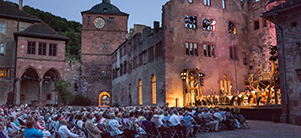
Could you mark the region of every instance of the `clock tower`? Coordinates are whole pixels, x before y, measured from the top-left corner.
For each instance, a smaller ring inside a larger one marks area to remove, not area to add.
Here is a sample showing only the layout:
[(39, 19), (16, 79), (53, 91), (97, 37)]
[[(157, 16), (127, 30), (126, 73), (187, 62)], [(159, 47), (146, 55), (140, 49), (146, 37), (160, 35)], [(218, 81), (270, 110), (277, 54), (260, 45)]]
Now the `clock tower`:
[(111, 54), (117, 49), (119, 45), (125, 41), (125, 36), (127, 32), (127, 25), (129, 14), (122, 12), (115, 6), (110, 3), (110, 0), (102, 0), (102, 3), (98, 4), (94, 6), (89, 10), (81, 12), (82, 16), (82, 34), (81, 57), (81, 61), (82, 65), (81, 67), (80, 88), (81, 93), (91, 99), (93, 105), (98, 105), (101, 101), (101, 95), (108, 94), (107, 97), (111, 97), (112, 75), (111, 76), (112, 71), (111, 66), (112, 62)]

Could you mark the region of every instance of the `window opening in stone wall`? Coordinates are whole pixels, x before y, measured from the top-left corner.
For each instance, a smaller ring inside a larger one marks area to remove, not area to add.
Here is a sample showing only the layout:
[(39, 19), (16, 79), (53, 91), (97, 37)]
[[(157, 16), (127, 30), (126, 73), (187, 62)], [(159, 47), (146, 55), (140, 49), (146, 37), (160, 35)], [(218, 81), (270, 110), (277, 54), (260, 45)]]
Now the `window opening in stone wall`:
[(88, 16), (87, 19), (88, 22), (90, 22), (90, 16)]
[(25, 99), (25, 95), (24, 94), (20, 94), (20, 101), (24, 101)]
[(230, 58), (233, 59), (238, 59), (237, 56), (237, 48), (232, 46), (229, 48), (230, 52)]
[(139, 94), (138, 92), (139, 97), (138, 95), (139, 100), (138, 98), (139, 104), (140, 105), (144, 104), (143, 103), (142, 94), (143, 94), (142, 89), (142, 81), (140, 78), (138, 81), (138, 88)]
[(186, 42), (185, 44), (186, 48), (186, 55), (198, 56), (198, 48), (197, 43)]
[(204, 52), (204, 56), (207, 57), (207, 47), (204, 43), (204, 48), (203, 46), (204, 50), (203, 48)]
[(103, 12), (107, 12), (108, 10), (109, 9), (105, 8), (104, 7)]
[(267, 20), (263, 20), (263, 27), (267, 27)]
[(214, 31), (215, 29), (215, 27), (216, 21), (215, 21), (212, 19), (207, 18), (203, 18), (203, 30)]
[(197, 20), (196, 16), (193, 16), (185, 15), (185, 27), (188, 28), (196, 29), (197, 27)]
[(260, 29), (259, 28), (259, 20), (255, 20), (254, 23), (254, 30)]
[(122, 37), (122, 35), (123, 34), (119, 33), (119, 37)]
[(124, 61), (124, 74), (128, 73), (127, 72), (127, 61)]
[(222, 8), (225, 9), (226, 9), (226, 0), (222, 0)]
[(211, 4), (211, 0), (204, 0), (204, 5), (206, 6), (210, 6)]
[(105, 43), (103, 43), (103, 50), (105, 47)]
[(46, 100), (50, 101), (51, 99), (51, 94), (47, 94), (46, 96)]
[(193, 0), (189, 0), (189, 3), (193, 3)]
[(291, 25), (291, 27), (296, 27), (297, 26), (297, 22), (292, 22)]
[(246, 65), (247, 65), (247, 61), (246, 52), (243, 52), (243, 64)]
[(215, 45), (205, 44), (204, 45), (204, 50), (203, 48), (204, 52), (204, 56), (207, 57), (215, 57)]
[(147, 55), (147, 51), (146, 50), (142, 53), (142, 57), (143, 59), (142, 64), (146, 64), (148, 59)]
[(198, 56), (198, 47), (196, 43), (194, 43), (194, 55), (197, 56)]
[(123, 64), (121, 62), (120, 67), (120, 77), (123, 73)]
[(106, 48), (105, 46), (106, 50), (108, 47), (108, 43), (106, 43)]
[(0, 23), (0, 34), (5, 34), (6, 28), (6, 24)]
[(9, 69), (5, 68), (0, 68), (0, 78), (4, 78), (8, 79), (10, 75), (8, 74), (10, 73)]
[(156, 104), (156, 79), (155, 75), (152, 75), (151, 78), (151, 89), (152, 93), (151, 91), (152, 97), (152, 104)]
[(233, 22), (229, 21), (228, 25), (229, 33), (232, 34), (236, 34), (237, 33), (236, 30), (237, 32), (236, 28), (236, 24)]
[(109, 17), (109, 22), (114, 22), (114, 17)]
[(46, 55), (46, 50), (47, 46), (46, 48), (46, 43), (39, 43), (38, 54), (39, 55)]
[(150, 47), (148, 50), (148, 61), (151, 62), (154, 60), (154, 52), (153, 47)]
[(189, 55), (189, 43), (186, 42), (186, 55)]
[(156, 53), (156, 57), (158, 57), (162, 55), (163, 53), (163, 48), (162, 41), (161, 41), (157, 43), (155, 49)]
[(5, 52), (5, 46), (3, 42), (0, 42), (0, 55), (3, 55)]
[(28, 41), (27, 54), (35, 54), (36, 50), (36, 42)]
[(259, 2), (261, 0), (255, 0), (255, 2)]
[(49, 44), (49, 56), (56, 56), (57, 54), (57, 45), (55, 44)]

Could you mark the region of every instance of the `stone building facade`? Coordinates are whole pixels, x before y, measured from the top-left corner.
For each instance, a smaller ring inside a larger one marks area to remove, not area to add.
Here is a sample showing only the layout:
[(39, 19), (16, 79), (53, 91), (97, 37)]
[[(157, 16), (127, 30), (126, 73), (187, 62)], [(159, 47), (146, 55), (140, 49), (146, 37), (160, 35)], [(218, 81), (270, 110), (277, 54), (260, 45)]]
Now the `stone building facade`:
[(264, 13), (262, 17), (273, 23), (278, 27), (276, 27), (277, 37), (277, 47), (279, 64), (281, 95), (282, 93), (282, 116), (281, 118), (282, 122), (290, 123), (295, 124), (301, 124), (301, 89), (300, 85), (301, 77), (301, 38), (300, 34), (301, 26), (301, 0), (292, 0), (278, 6)]
[(63, 79), (64, 72), (65, 46), (68, 40), (68, 38), (62, 36), (56, 32), (50, 27), (39, 19), (23, 11), (22, 10), (22, 0), (20, 0), (20, 9), (17, 8), (1, 0), (0, 1), (0, 91), (1, 95), (0, 104), (22, 104), (20, 103), (29, 104), (36, 103), (51, 104), (55, 104), (56, 94), (53, 92), (54, 80), (59, 79)]
[[(202, 1), (192, 0), (171, 0), (163, 6), (162, 20), (161, 27), (156, 22), (153, 29), (146, 27), (136, 25), (131, 31), (127, 39), (113, 54), (113, 69), (112, 100), (113, 104), (132, 105), (150, 104), (176, 106), (193, 106), (195, 103), (194, 99), (198, 96), (205, 95), (219, 95), (220, 90), (223, 89), (225, 93), (230, 94), (237, 90), (244, 91), (244, 82), (247, 78), (249, 74), (256, 74), (254, 79), (258, 79), (263, 72), (270, 72), (269, 50), (268, 47), (276, 44), (275, 33), (270, 33), (276, 30), (271, 24), (269, 28), (260, 17), (262, 13), (266, 11), (266, 6), (269, 2), (268, 0), (258, 1), (244, 1), (236, 0), (224, 1), (206, 0)], [(197, 75), (205, 74), (203, 86), (194, 81)], [(158, 58), (154, 53), (161, 50), (156, 50), (156, 46), (158, 42), (162, 43), (162, 55)], [(185, 79), (181, 79), (181, 73), (186, 74)], [(134, 52), (136, 46), (137, 53)]]
[(81, 59), (82, 67), (81, 65), (80, 84), (80, 89), (81, 93), (85, 95), (91, 99), (94, 106), (99, 104), (100, 95), (102, 92), (111, 93), (112, 78), (111, 67), (112, 69), (111, 60), (111, 55), (116, 48), (123, 42), (124, 42), (127, 31), (127, 23), (129, 15), (125, 13), (120, 11), (117, 7), (111, 4), (109, 0), (103, 0), (102, 3), (98, 4), (94, 6), (89, 10), (81, 12), (82, 14), (82, 34)]

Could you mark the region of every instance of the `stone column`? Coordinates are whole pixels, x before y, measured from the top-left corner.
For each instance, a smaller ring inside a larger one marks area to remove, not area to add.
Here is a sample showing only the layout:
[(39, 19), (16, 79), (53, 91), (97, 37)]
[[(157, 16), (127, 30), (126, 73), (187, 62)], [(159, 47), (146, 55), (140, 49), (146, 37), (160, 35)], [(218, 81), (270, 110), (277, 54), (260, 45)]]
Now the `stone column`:
[(15, 99), (15, 104), (18, 105), (20, 104), (20, 85), (21, 79), (19, 78), (15, 78), (15, 97), (14, 101)]
[(41, 105), (42, 100), (41, 102), (42, 98), (42, 91), (43, 79), (39, 79), (38, 82), (39, 80), (39, 87), (38, 100), (39, 105)]

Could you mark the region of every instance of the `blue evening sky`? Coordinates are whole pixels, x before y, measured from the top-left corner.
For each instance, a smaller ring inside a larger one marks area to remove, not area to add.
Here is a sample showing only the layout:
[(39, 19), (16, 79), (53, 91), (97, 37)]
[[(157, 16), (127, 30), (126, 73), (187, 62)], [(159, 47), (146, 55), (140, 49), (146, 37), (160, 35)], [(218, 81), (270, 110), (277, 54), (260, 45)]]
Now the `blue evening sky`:
[[(133, 28), (133, 24), (141, 24), (153, 27), (153, 21), (157, 21), (161, 22), (162, 7), (168, 0), (111, 0), (111, 4), (116, 6), (123, 12), (130, 14), (128, 22), (128, 29)], [(60, 16), (68, 20), (72, 20), (82, 22), (82, 18), (80, 12), (83, 11), (88, 10), (93, 7), (93, 6), (102, 2), (102, 0), (23, 0), (23, 6), (28, 5), (35, 8), (52, 13), (54, 15)], [(19, 0), (6, 0), (11, 1), (15, 3), (19, 3)]]

